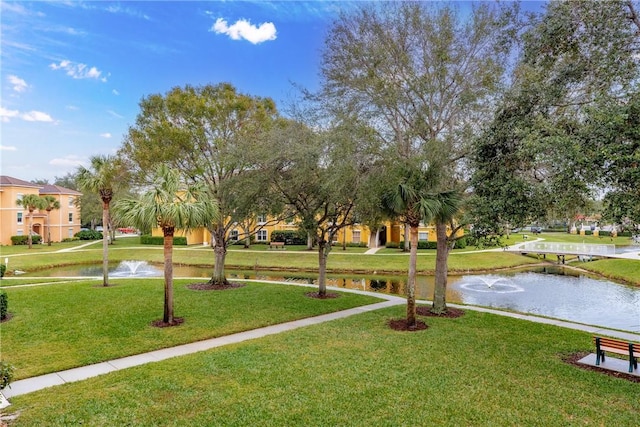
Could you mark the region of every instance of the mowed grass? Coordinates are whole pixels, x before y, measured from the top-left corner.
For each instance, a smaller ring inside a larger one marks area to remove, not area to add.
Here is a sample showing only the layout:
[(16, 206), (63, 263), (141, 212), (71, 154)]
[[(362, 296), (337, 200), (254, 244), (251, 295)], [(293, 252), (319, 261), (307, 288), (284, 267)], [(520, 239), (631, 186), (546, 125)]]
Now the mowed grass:
[(592, 351), (591, 337), (587, 333), (472, 311), (457, 319), (426, 318), (429, 329), (414, 333), (392, 331), (387, 325), (388, 319), (404, 317), (404, 307), (394, 307), (169, 360), (137, 367), (13, 398), (7, 414), (19, 414), (12, 426), (126, 425), (145, 426), (397, 426), (407, 425), (480, 426), (552, 426), (593, 425), (640, 426), (640, 402), (637, 384), (578, 368), (563, 362), (562, 357), (577, 351)]
[(586, 270), (597, 273), (606, 277), (616, 280), (623, 281), (628, 283), (640, 285), (640, 257), (638, 260), (622, 259), (606, 259), (598, 260), (593, 262), (583, 263), (580, 267)]
[[(264, 245), (254, 245), (249, 249), (233, 248), (228, 251), (225, 264), (228, 269), (292, 270), (307, 271), (318, 271), (318, 255), (316, 251), (307, 251), (300, 247), (293, 247), (286, 250), (266, 250)], [(380, 254), (364, 255), (361, 248), (348, 248), (347, 252), (339, 248), (334, 248), (328, 258), (328, 272), (393, 273), (407, 273), (409, 254), (395, 250), (383, 250)], [(99, 265), (102, 261), (102, 250), (98, 244), (69, 252), (56, 252), (55, 249), (45, 252), (32, 252), (24, 251), (10, 257), (10, 272), (16, 270), (35, 272), (50, 268), (74, 265)], [(481, 252), (471, 248), (467, 251), (453, 251), (449, 259), (449, 267), (452, 272), (484, 271), (499, 268), (506, 268), (537, 263), (536, 259), (506, 252)], [(109, 263), (117, 263), (124, 260), (142, 260), (162, 265), (163, 259), (162, 246), (136, 246), (131, 244), (130, 239), (120, 239), (109, 247)], [(173, 260), (175, 265), (210, 266), (213, 273), (214, 254), (210, 247), (193, 246), (189, 247), (174, 247)], [(435, 250), (419, 251), (418, 270), (422, 273), (432, 273), (435, 268)]]
[(102, 287), (95, 281), (54, 284), (25, 288), (7, 287), (11, 320), (2, 324), (1, 345), (2, 359), (16, 366), (16, 379), (28, 377), (191, 342), (354, 307), (380, 301), (372, 297), (343, 292), (339, 298), (322, 300), (306, 297), (305, 293), (316, 290), (312, 288), (274, 284), (248, 283), (244, 287), (220, 291), (196, 291), (186, 288), (193, 280), (175, 280), (175, 316), (185, 318), (183, 325), (167, 328), (151, 327), (152, 321), (163, 318), (164, 286), (162, 279), (125, 279), (116, 281), (114, 286)]

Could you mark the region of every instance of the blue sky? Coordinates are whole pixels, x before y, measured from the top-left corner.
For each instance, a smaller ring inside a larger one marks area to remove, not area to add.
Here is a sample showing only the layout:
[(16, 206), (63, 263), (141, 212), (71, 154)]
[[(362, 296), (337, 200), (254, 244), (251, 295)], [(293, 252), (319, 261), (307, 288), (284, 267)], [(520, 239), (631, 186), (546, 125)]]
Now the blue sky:
[(90, 155), (114, 153), (120, 146), (129, 126), (134, 124), (141, 98), (156, 93), (165, 93), (175, 86), (213, 84), (230, 81), (242, 93), (273, 98), (279, 106), (295, 94), (291, 82), (313, 89), (317, 87), (320, 54), (326, 30), (340, 8), (349, 7), (349, 3), (335, 2), (184, 1), (180, 2), (152, 1), (3, 1), (1, 5), (2, 47), (1, 58), (0, 149), (2, 174), (26, 180), (41, 179), (53, 180), (75, 170), (80, 163), (86, 165)]
[(1, 174), (26, 180), (45, 179), (51, 181), (88, 163), (89, 157), (99, 154), (113, 154), (120, 146), (129, 126), (134, 125), (141, 98), (152, 94), (165, 93), (175, 86), (215, 84), (230, 81), (241, 93), (274, 98), (279, 108), (297, 93), (291, 83), (313, 90), (318, 86), (320, 55), (326, 32), (339, 11), (358, 4), (344, 1), (174, 1), (0, 1), (1, 44), (0, 83), (0, 154)]

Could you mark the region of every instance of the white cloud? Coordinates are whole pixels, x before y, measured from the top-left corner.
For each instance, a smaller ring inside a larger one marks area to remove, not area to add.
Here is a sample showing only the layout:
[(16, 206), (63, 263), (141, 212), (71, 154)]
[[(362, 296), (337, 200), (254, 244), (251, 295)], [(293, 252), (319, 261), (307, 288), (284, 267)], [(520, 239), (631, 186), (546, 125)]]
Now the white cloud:
[(94, 66), (90, 68), (88, 65), (81, 63), (75, 63), (71, 61), (67, 60), (63, 60), (58, 63), (59, 64), (53, 63), (48, 66), (53, 70), (64, 70), (68, 76), (70, 76), (75, 79), (99, 79), (104, 82), (108, 81), (106, 77), (101, 77), (102, 72)]
[(101, 133), (100, 136), (104, 138), (111, 138), (112, 136), (112, 134), (107, 132), (105, 133)]
[(0, 151), (17, 151), (17, 147), (13, 146), (8, 146), (0, 145)]
[(62, 158), (55, 158), (49, 161), (49, 165), (55, 166), (66, 167), (75, 167), (84, 165), (88, 162), (75, 155), (69, 155)]
[(112, 93), (117, 96), (121, 94), (115, 89), (114, 90), (113, 88)]
[(11, 118), (20, 118), (23, 120), (31, 122), (54, 122), (53, 118), (49, 114), (42, 112), (33, 110), (29, 112), (22, 113), (17, 110), (10, 110), (0, 107), (0, 121), (5, 122), (9, 122)]
[(9, 122), (11, 118), (18, 117), (20, 113), (16, 110), (10, 110), (3, 108), (5, 107), (0, 107), (0, 120), (3, 122)]
[(23, 120), (33, 122), (52, 122), (54, 121), (50, 115), (46, 113), (38, 111), (31, 111), (29, 112), (20, 114), (20, 116)]
[(253, 25), (247, 20), (241, 19), (229, 27), (227, 21), (222, 18), (218, 18), (213, 26), (210, 30), (218, 34), (225, 34), (234, 40), (239, 40), (244, 39), (254, 44), (258, 44), (267, 41), (276, 39), (276, 29), (274, 24), (270, 22), (263, 23), (257, 27)]
[(22, 79), (14, 75), (10, 75), (6, 78), (13, 86), (13, 90), (17, 92), (24, 92), (28, 87), (28, 85), (25, 80)]
[(119, 118), (121, 119), (125, 117), (117, 113), (112, 110), (107, 110), (107, 113), (113, 116), (114, 117)]

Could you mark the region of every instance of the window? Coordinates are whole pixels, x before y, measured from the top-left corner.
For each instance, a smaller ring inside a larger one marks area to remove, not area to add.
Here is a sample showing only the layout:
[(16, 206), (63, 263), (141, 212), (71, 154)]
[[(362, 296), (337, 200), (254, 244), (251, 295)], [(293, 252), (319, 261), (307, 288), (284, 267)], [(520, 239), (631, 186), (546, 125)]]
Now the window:
[(23, 224), (23, 213), (21, 212), (17, 212), (17, 223), (19, 224)]
[(16, 199), (18, 200), (22, 200), (24, 196), (24, 194), (20, 193), (18, 193)]
[(418, 237), (419, 240), (426, 241), (428, 240), (428, 232), (419, 232)]
[(258, 224), (262, 224), (266, 223), (266, 215), (265, 215), (261, 214), (263, 215), (258, 215), (257, 220)]
[(20, 230), (17, 230), (17, 235), (20, 236), (24, 235), (24, 231), (22, 229), (18, 229)]
[(352, 235), (353, 233), (352, 242), (355, 243), (360, 243), (361, 241), (361, 231), (359, 230), (353, 230)]
[(68, 216), (69, 223), (72, 223), (73, 221), (73, 213), (69, 213)]
[(68, 202), (68, 207), (74, 207), (74, 199), (73, 197), (69, 197)]
[(257, 233), (256, 240), (259, 241), (267, 241), (268, 239), (268, 235), (267, 230), (259, 230)]
[(68, 228), (68, 237), (71, 238), (74, 236), (74, 229), (72, 228)]
[(229, 238), (232, 241), (237, 241), (239, 235), (238, 230), (235, 229), (230, 231)]

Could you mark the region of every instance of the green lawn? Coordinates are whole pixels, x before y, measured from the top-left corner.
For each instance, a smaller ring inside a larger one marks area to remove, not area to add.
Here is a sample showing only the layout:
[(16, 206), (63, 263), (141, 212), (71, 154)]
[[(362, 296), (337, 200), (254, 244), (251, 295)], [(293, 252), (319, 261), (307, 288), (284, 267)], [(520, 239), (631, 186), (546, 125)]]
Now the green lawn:
[(2, 359), (16, 366), (16, 379), (28, 377), (191, 342), (340, 310), (376, 302), (376, 298), (348, 293), (342, 294), (340, 298), (321, 300), (305, 297), (305, 293), (314, 289), (283, 285), (252, 283), (240, 288), (223, 291), (192, 291), (185, 286), (194, 280), (175, 280), (175, 315), (186, 320), (181, 326), (169, 328), (156, 328), (149, 325), (153, 321), (163, 317), (163, 279), (118, 279), (116, 286), (102, 287), (95, 281), (88, 281), (23, 288), (6, 288), (12, 320), (2, 324)]
[(394, 307), (191, 355), (142, 366), (13, 398), (7, 414), (20, 413), (13, 426), (125, 425), (146, 426), (258, 425), (263, 426), (399, 426), (403, 425), (494, 426), (552, 426), (593, 425), (636, 426), (640, 424), (640, 404), (638, 384), (581, 369), (563, 362), (563, 357), (574, 352), (593, 351), (589, 333), (469, 311), (459, 319), (426, 318), (429, 329), (412, 333), (394, 331), (385, 326), (388, 319), (404, 316), (404, 307)]

